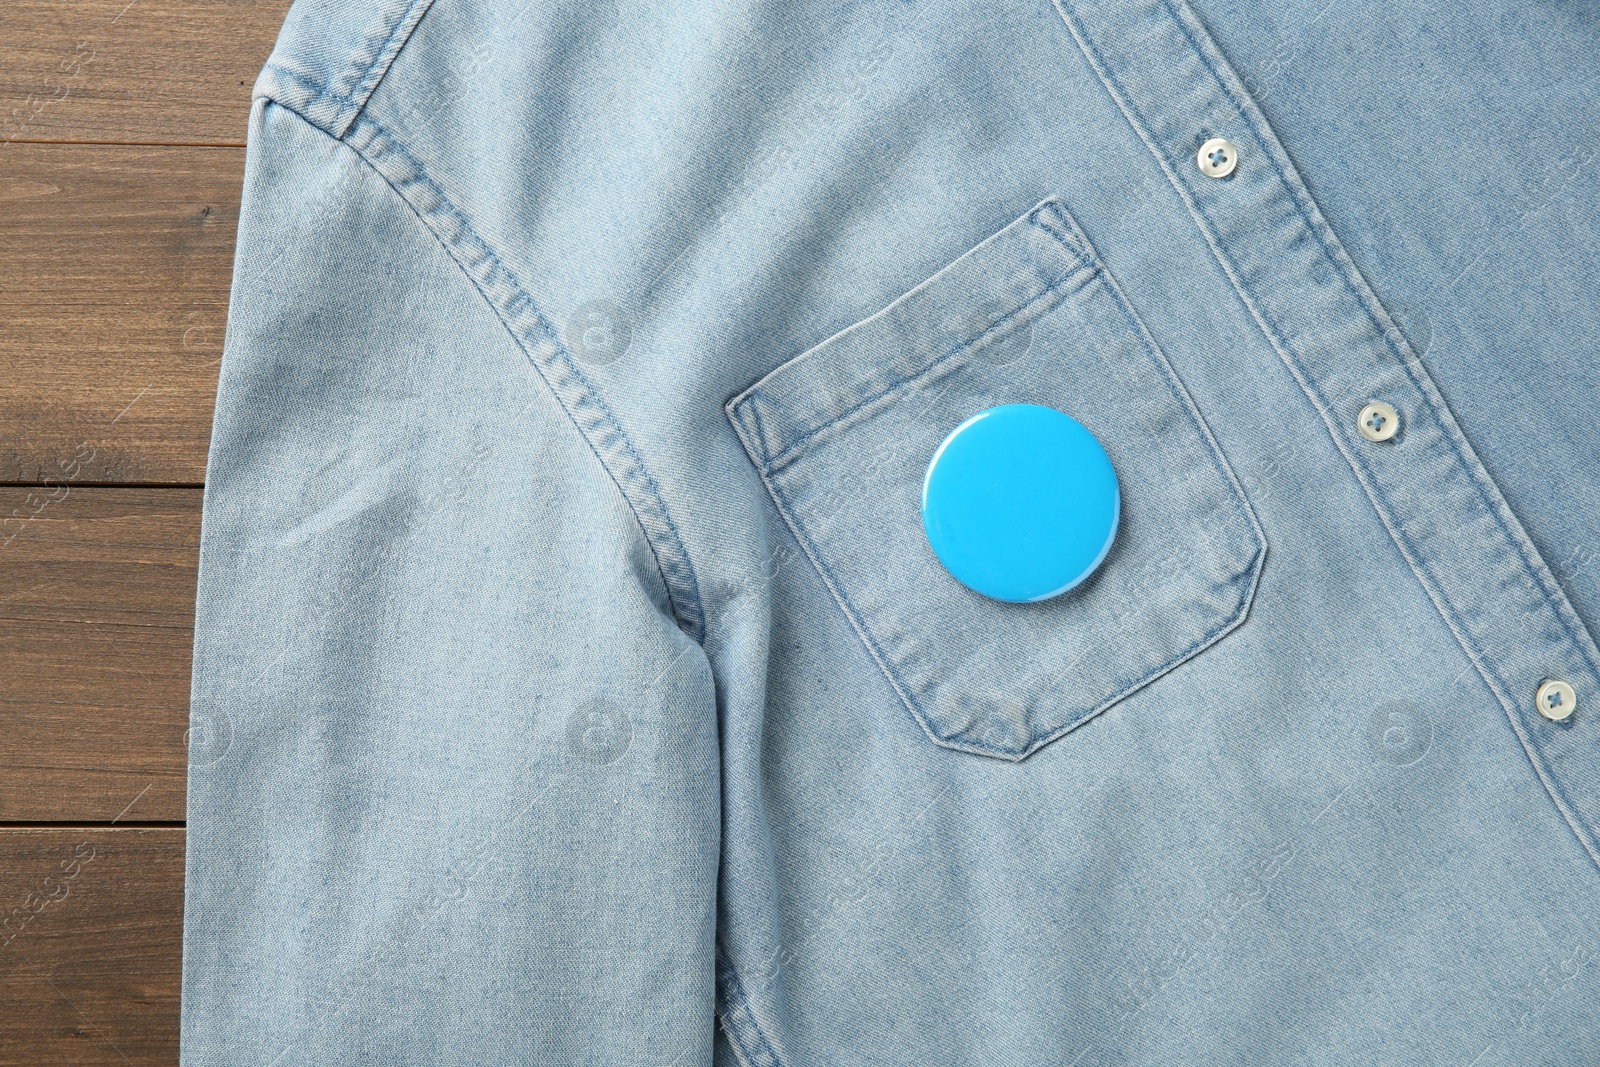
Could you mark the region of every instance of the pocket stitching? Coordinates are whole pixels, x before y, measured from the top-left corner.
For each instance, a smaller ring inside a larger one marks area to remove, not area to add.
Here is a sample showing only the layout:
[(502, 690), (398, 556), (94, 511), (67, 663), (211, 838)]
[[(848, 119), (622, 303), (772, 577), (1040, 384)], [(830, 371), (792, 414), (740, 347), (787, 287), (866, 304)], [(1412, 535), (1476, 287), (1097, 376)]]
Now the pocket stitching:
[[(1102, 271), (1101, 263), (1087, 239), (1076, 233), (1061, 199), (1052, 195), (1034, 206), (1022, 217), (1028, 224), (1041, 232), (1070, 257), (1071, 263), (1047, 285), (1036, 291), (1014, 310), (980, 334), (880, 391), (808, 430), (804, 438), (790, 443), (775, 455), (768, 449), (766, 431), (760, 424), (758, 401), (770, 399), (774, 386), (781, 382), (785, 371), (828, 346), (848, 331), (859, 327), (932, 284), (951, 267), (989, 239), (968, 250), (879, 309), (780, 364), (723, 405), (730, 421), (742, 422), (748, 409), (761, 437), (752, 453), (759, 452), (763, 462), (782, 467), (794, 452), (810, 441), (821, 431), (857, 409), (888, 394), (910, 382), (918, 380), (997, 328), (1014, 315), (1019, 314), (1053, 291), (1059, 291), (1074, 277), (1087, 271), (1086, 279)], [(1053, 226), (1041, 220), (1052, 215)], [(749, 441), (745, 433), (740, 431), (741, 441)]]
[[(724, 406), (736, 433), (753, 459), (759, 453), (757, 472), (780, 514), (874, 661), (924, 733), (938, 746), (1018, 762), (1100, 714), (1155, 679), (1185, 663), (1238, 627), (1247, 617), (1263, 572), (1268, 543), (1248, 498), (1207, 423), (1162, 350), (1092, 246), (1068, 233), (1059, 232), (1042, 216), (1064, 209), (1053, 197), (1028, 219), (1070, 250), (1081, 261), (982, 332), (917, 371), (824, 422), (774, 456), (768, 451), (757, 398), (764, 395), (763, 385), (777, 369)], [(1020, 314), (1053, 297), (1064, 301), (1066, 284), (1081, 277), (1084, 289), (1098, 277), (1165, 380), (1170, 395), (1182, 406), (1200, 435), (1212, 466), (1232, 489), (1231, 522), (1250, 553), (1229, 584), (1249, 576), (1232, 609), (1188, 646), (1075, 717), (1013, 751), (972, 740), (959, 741), (939, 735), (918, 698), (912, 694), (897, 668), (888, 660), (817, 547), (775, 476), (805, 454), (804, 447), (860, 410), (924, 378)], [(754, 426), (745, 426), (742, 410), (747, 409)]]
[(1130, 327), (1137, 332), (1160, 371), (1172, 396), (1182, 404), (1204, 439), (1212, 465), (1232, 488), (1236, 510), (1247, 520), (1249, 539), (1256, 543), (1258, 555), (1267, 547), (1264, 532), (1243, 488), (1225, 457), (1207, 422), (1144, 322), (1134, 310), (1109, 270), (1098, 270), (1098, 274)]
[(814, 541), (805, 531), (798, 514), (778, 485), (763, 471), (761, 476), (778, 505), (780, 513), (870, 653), (925, 733), (940, 747), (963, 751), (976, 751), (1017, 763), (1045, 745), (1098, 715), (1133, 692), (1192, 658), (1238, 626), (1248, 614), (1263, 569), (1265, 542), (1260, 536), (1251, 536), (1256, 547), (1239, 574), (1250, 574), (1248, 586), (1236, 600), (1236, 604), (1215, 629), (1205, 633), (1193, 644), (1071, 720), (1034, 740), (1019, 751), (1002, 749), (975, 741), (956, 741), (938, 734), (917, 698), (913, 696), (896, 669), (885, 657), (828, 565), (814, 548)]
[[(896, 670), (884, 656), (877, 643), (863, 624), (856, 609), (841, 589), (832, 570), (818, 554), (783, 492), (771, 478), (766, 467), (758, 467), (758, 474), (775, 502), (780, 515), (817, 571), (823, 582), (887, 680), (910, 712), (919, 726), (937, 746), (953, 748), (959, 747), (941, 737), (933, 730), (919, 704), (906, 687)], [(1010, 758), (1021, 758), (998, 752), (994, 754)]]
[[(884, 389), (852, 405), (826, 421), (818, 424), (775, 456), (770, 456), (764, 446), (760, 449), (764, 463), (775, 474), (789, 466), (816, 438), (833, 428), (846, 429), (860, 419), (850, 418), (864, 409), (921, 381), (941, 368), (1013, 319), (1030, 311), (1042, 302), (1063, 300), (1077, 290), (1068, 290), (1068, 283), (1081, 280), (1085, 286), (1101, 273), (1097, 263), (1084, 263), (1070, 269), (977, 335), (934, 359), (913, 374), (895, 381)], [(765, 434), (760, 428), (759, 406), (751, 403), (749, 407), (764, 438)], [(1051, 308), (1046, 307), (1040, 314), (1048, 313)]]

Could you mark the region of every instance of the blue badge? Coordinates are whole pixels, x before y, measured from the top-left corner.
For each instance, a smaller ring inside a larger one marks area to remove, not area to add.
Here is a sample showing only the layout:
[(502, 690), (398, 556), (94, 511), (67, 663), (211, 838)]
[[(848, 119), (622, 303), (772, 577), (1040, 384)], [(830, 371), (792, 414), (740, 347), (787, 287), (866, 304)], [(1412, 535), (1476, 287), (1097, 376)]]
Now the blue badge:
[(1108, 456), (1094, 436), (1076, 420), (1051, 408), (1034, 404), (1006, 404), (979, 412), (952, 431), (932, 456), (924, 481), (921, 513), (927, 539), (938, 559), (956, 579), (971, 589), (996, 600), (1021, 603), (1041, 601), (1065, 593), (1093, 573), (1107, 555), (1117, 529), (1120, 511), (1120, 489)]

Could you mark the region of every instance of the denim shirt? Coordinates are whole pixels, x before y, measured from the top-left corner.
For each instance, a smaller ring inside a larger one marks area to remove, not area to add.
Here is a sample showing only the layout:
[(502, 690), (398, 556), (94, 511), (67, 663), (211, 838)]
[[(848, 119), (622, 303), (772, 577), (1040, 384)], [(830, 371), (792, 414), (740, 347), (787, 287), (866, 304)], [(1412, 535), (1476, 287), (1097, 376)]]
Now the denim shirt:
[[(1586, 4), (1170, 0), (624, 5), (567, 0), (297, 0), (254, 90), (234, 283), (205, 493), (193, 679), (182, 1017), (184, 1064), (549, 1064), (753, 1067), (1078, 1064), (1582, 1064), (1600, 1062), (1600, 402), (1600, 16)], [(958, 583), (929, 548), (917, 507), (929, 456), (963, 419), (1007, 402), (1051, 406), (1092, 430), (1116, 469), (1123, 509), (1113, 547), (1089, 581), (1047, 602), (1002, 603)]]

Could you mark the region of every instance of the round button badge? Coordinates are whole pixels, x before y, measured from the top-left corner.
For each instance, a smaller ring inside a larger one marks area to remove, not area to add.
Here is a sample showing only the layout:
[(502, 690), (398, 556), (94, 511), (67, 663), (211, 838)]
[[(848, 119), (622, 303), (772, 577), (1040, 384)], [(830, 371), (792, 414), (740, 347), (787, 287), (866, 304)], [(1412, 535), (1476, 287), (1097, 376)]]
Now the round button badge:
[(1065, 593), (1091, 575), (1105, 558), (1115, 536), (1120, 513), (1120, 490), (1108, 456), (1092, 433), (1070, 416), (1038, 404), (1006, 404), (979, 412), (953, 430), (934, 453), (924, 480), (922, 502), (923, 527), (932, 550), (951, 575), (971, 590), (996, 600), (1018, 603), (1038, 602)]

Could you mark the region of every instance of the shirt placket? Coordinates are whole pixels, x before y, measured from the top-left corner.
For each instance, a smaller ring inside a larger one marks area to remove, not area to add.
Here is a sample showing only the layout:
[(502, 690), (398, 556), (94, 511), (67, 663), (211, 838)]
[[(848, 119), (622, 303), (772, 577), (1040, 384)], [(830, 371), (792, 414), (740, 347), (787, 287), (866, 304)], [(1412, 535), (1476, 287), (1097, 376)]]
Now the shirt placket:
[(1169, 1), (1055, 0), (1067, 26), (1111, 97), (1160, 165), (1249, 313), (1309, 400), (1413, 573), (1501, 706), (1536, 773), (1590, 857), (1600, 865), (1600, 749), (1585, 718), (1600, 715), (1600, 651), (1463, 434), (1421, 362), (1338, 242), (1259, 110), (1192, 11)]

